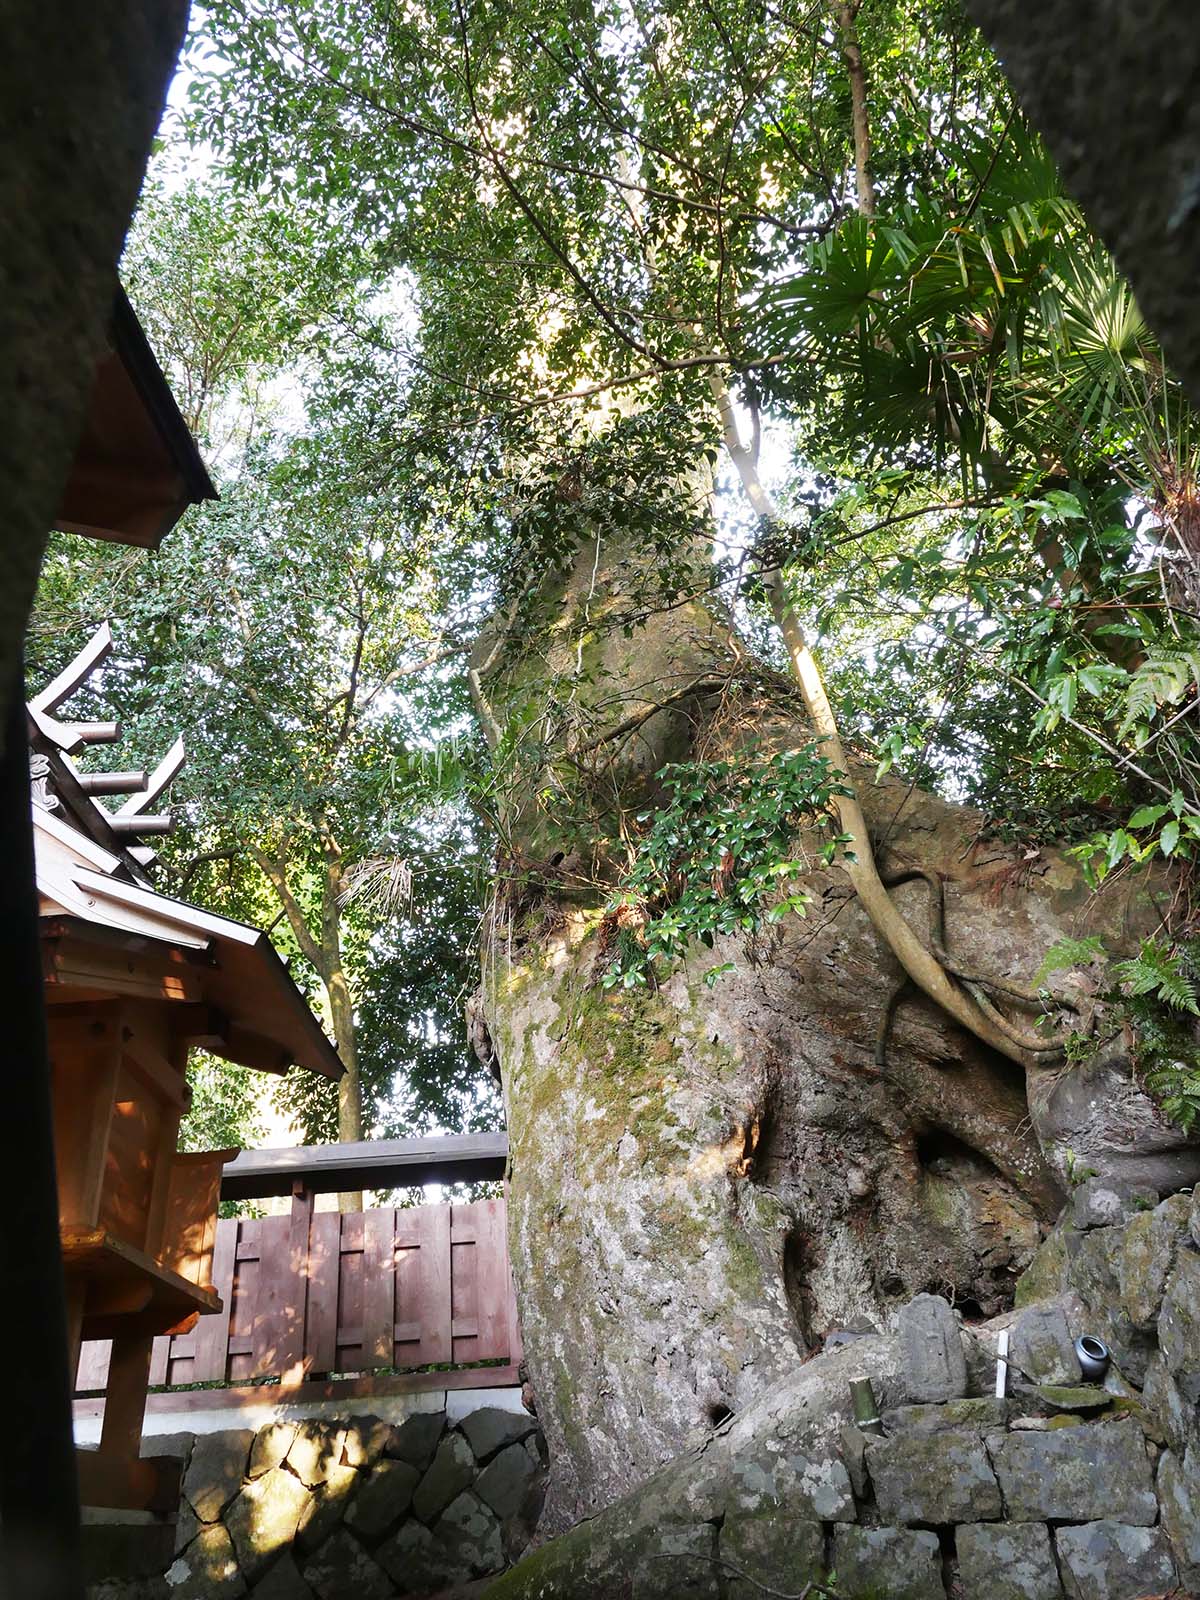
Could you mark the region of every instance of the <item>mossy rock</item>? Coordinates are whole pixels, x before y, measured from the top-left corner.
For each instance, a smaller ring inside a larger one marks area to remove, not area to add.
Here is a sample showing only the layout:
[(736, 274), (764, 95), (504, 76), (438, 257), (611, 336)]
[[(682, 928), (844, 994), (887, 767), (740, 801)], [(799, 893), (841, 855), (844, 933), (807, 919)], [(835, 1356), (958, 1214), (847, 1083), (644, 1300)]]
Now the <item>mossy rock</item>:
[(1067, 1386), (1051, 1385), (1035, 1386), (1034, 1392), (1051, 1407), (1060, 1411), (1082, 1411), (1103, 1409), (1112, 1405), (1114, 1396), (1098, 1386), (1090, 1385)]

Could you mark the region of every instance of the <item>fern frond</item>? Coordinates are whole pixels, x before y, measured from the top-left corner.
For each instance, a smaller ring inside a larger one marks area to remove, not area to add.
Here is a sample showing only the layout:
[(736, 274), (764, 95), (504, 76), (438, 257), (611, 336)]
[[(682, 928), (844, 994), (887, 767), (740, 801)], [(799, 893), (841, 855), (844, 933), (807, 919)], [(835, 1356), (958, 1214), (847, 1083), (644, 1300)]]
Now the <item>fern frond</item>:
[(1103, 942), (1096, 936), (1079, 939), (1064, 937), (1050, 946), (1034, 979), (1034, 988), (1040, 987), (1051, 974), (1078, 966), (1084, 966), (1105, 953)]
[(1149, 655), (1132, 676), (1126, 693), (1124, 715), (1118, 734), (1123, 738), (1140, 723), (1148, 723), (1161, 705), (1176, 706), (1194, 685), (1200, 686), (1200, 651), (1192, 650), (1176, 654)]
[(1200, 1071), (1181, 1061), (1163, 1064), (1147, 1074), (1145, 1080), (1146, 1087), (1158, 1100), (1165, 1115), (1185, 1133), (1191, 1132), (1200, 1114)]
[(1167, 1006), (1200, 1016), (1196, 984), (1183, 966), (1182, 959), (1157, 940), (1148, 940), (1143, 943), (1137, 956), (1116, 964), (1115, 971), (1133, 997), (1151, 995)]

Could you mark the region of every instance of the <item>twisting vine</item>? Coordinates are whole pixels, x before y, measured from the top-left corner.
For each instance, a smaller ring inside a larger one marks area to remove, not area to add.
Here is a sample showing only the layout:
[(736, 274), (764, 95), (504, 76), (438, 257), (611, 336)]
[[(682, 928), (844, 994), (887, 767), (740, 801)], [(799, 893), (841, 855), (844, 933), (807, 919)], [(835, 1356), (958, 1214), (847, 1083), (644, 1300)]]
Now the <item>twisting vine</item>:
[[(835, 716), (819, 668), (789, 598), (782, 570), (778, 566), (763, 574), (763, 584), (813, 727), (833, 768), (844, 775), (845, 791), (830, 798), (848, 842), (841, 862), (872, 923), (914, 984), (984, 1043), (1024, 1066), (1032, 1058), (1042, 1061), (1063, 1054), (1063, 1042), (1018, 1029), (989, 1001), (980, 999), (982, 987), (975, 981), (975, 993), (953, 978), (940, 959), (923, 944), (893, 902), (881, 878), (863, 812), (854, 785)], [(727, 384), (715, 371), (708, 380), (718, 409), (724, 440), (752, 509), (768, 529), (780, 523), (779, 512), (761, 480), (750, 451), (743, 445)]]

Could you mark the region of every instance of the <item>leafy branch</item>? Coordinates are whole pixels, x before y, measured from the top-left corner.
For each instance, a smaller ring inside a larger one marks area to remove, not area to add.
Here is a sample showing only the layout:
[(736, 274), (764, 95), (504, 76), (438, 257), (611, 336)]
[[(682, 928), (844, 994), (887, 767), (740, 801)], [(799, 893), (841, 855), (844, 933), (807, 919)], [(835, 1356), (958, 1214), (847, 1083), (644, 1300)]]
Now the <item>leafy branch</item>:
[[(665, 804), (636, 818), (648, 831), (637, 843), (634, 864), (605, 911), (606, 947), (615, 946), (615, 955), (601, 982), (605, 988), (645, 986), (654, 982), (659, 965), (683, 955), (694, 940), (711, 950), (717, 937), (753, 933), (764, 924), (777, 924), (792, 911), (802, 916), (811, 897), (796, 883), (813, 865), (795, 843), (798, 829), (815, 826), (826, 830), (817, 857), (828, 866), (849, 843), (848, 835), (829, 831), (832, 799), (849, 792), (815, 744), (757, 760), (747, 751), (738, 760), (679, 763), (665, 767), (656, 774), (668, 797)], [(725, 967), (710, 970), (710, 982)]]

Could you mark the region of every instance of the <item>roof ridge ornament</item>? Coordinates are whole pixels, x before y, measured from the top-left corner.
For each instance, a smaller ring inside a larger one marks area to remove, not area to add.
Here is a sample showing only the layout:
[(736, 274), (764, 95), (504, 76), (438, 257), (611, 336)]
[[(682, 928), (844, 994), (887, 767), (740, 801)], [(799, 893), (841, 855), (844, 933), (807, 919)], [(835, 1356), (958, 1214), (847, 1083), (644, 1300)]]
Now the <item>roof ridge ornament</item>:
[[(118, 852), (125, 850), (137, 868), (145, 868), (155, 859), (153, 851), (132, 844), (146, 835), (165, 835), (174, 825), (169, 812), (154, 809), (186, 763), (184, 740), (180, 735), (148, 778), (142, 769), (82, 771), (69, 759), (91, 744), (113, 743), (122, 736), (119, 722), (65, 721), (59, 717), (60, 707), (82, 688), (113, 654), (114, 641), (110, 622), (106, 618), (70, 662), (27, 703), (34, 741), (41, 746), (31, 763), (34, 803), (44, 810), (54, 809), (80, 831), (96, 837), (97, 825), (105, 843)], [(130, 795), (115, 811), (100, 803), (98, 795)]]
[(46, 812), (60, 808), (60, 800), (49, 791), (48, 785), (50, 773), (50, 764), (47, 756), (31, 751), (30, 757), (31, 799), (34, 805)]

